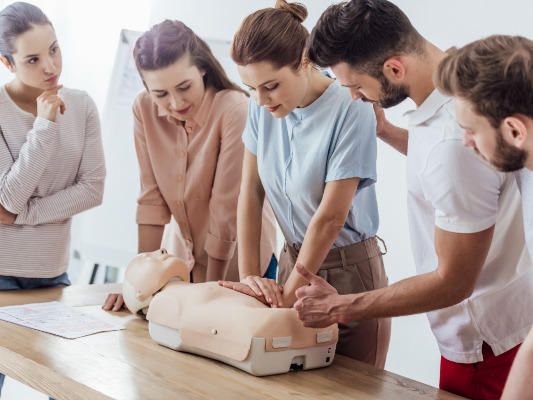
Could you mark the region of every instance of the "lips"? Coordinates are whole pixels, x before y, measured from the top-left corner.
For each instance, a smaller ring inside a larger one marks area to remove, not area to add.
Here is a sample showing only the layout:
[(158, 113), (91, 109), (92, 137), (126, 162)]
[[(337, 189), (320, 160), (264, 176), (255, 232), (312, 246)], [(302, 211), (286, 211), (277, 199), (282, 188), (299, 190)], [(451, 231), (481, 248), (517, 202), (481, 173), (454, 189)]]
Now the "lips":
[(58, 78), (58, 76), (56, 75), (50, 78), (45, 80), (45, 82), (51, 83), (55, 82)]
[(280, 104), (274, 107), (266, 107), (267, 110), (272, 113), (276, 111), (277, 109), (282, 105)]
[(181, 110), (173, 110), (178, 114), (183, 115), (187, 113), (188, 113), (189, 109), (190, 111), (191, 106), (190, 106), (186, 108)]

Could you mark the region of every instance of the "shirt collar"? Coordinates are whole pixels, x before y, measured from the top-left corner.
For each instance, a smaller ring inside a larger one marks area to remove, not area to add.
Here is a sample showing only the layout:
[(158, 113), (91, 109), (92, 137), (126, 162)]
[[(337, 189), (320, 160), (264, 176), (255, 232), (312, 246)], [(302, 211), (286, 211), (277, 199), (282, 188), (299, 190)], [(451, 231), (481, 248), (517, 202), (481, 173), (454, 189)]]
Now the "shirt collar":
[(452, 100), (452, 98), (443, 94), (439, 91), (436, 88), (430, 95), (417, 109), (408, 111), (403, 115), (409, 117), (410, 123), (412, 125), (418, 125), (426, 121), (435, 115), (439, 109)]

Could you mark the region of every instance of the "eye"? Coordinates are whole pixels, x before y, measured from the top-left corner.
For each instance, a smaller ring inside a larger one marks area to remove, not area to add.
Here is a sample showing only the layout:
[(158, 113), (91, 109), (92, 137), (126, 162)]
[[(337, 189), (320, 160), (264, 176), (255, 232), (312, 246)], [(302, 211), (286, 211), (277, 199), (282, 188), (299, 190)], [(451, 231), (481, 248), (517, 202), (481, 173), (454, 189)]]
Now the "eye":
[(265, 86), (265, 89), (269, 91), (272, 91), (276, 89), (279, 85), (277, 82), (276, 84), (270, 87)]
[(166, 96), (167, 94), (167, 92), (162, 92), (164, 93), (157, 94), (156, 97), (158, 98), (162, 98)]
[(54, 54), (58, 51), (59, 47), (60, 46), (55, 46), (50, 50), (50, 54)]
[(181, 91), (187, 91), (189, 88), (190, 90), (191, 84), (187, 85), (189, 86), (181, 87), (178, 89)]
[(26, 62), (29, 64), (34, 64), (38, 62), (39, 58), (37, 57), (33, 57), (31, 58)]

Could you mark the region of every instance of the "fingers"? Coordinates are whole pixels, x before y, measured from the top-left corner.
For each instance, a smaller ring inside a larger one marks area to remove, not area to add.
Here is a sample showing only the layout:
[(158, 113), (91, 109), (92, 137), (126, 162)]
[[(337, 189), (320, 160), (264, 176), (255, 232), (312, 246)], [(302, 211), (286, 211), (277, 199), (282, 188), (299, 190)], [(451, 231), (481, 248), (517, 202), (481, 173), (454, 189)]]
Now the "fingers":
[(58, 95), (58, 91), (62, 88), (62, 85), (59, 85), (52, 89), (46, 90), (37, 98), (37, 116), (55, 122), (58, 109), (62, 115), (66, 111), (66, 107), (64, 102), (62, 98)]
[(118, 311), (125, 305), (123, 299), (122, 294), (109, 294), (102, 307), (105, 310)]
[(283, 306), (281, 294), (283, 290), (274, 280), (266, 278), (262, 278), (258, 276), (249, 276), (244, 279), (241, 282), (250, 286), (254, 292), (258, 296), (262, 296), (266, 299), (270, 306), (275, 307), (281, 307)]
[(304, 266), (300, 263), (296, 263), (295, 267), (298, 273), (306, 280), (311, 284), (317, 283), (320, 279), (318, 276), (312, 273)]

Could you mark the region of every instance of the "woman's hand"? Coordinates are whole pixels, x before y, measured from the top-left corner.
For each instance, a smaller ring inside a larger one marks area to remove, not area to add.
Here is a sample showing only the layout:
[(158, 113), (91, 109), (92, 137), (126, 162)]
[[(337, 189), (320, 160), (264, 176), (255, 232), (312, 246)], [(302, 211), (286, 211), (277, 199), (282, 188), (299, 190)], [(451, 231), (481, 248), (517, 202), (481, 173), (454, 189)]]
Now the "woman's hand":
[(257, 276), (249, 276), (239, 282), (219, 281), (219, 285), (248, 295), (254, 297), (269, 306), (274, 308), (283, 307), (282, 297), (283, 287), (279, 286), (274, 280)]
[(63, 115), (66, 109), (65, 104), (61, 98), (59, 97), (58, 92), (63, 86), (59, 85), (52, 89), (46, 90), (37, 98), (37, 116), (46, 119), (50, 121), (55, 122), (58, 108), (60, 112)]
[(0, 223), (3, 224), (14, 224), (16, 218), (18, 216), (8, 211), (0, 204)]
[(121, 294), (111, 293), (113, 294), (109, 294), (107, 298), (102, 307), (102, 309), (107, 310), (116, 311), (120, 311), (122, 308), (127, 309), (127, 308), (124, 302), (122, 294)]

